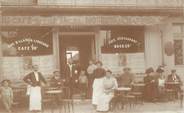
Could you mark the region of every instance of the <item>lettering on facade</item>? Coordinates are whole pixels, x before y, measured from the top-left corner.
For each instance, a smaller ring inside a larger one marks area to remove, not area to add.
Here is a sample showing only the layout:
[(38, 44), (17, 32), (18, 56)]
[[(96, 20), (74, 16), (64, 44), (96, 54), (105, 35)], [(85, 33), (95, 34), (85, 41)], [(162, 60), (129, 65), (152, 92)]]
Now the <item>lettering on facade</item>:
[(105, 39), (105, 42), (103, 47), (101, 48), (103, 53), (123, 52), (136, 52), (135, 48), (136, 49), (138, 49), (141, 44), (139, 41), (131, 37), (121, 36), (123, 37), (119, 37), (115, 38), (108, 40), (110, 39)]
[(106, 34), (106, 38), (104, 40), (103, 46), (101, 48), (102, 53), (131, 53), (140, 52), (144, 52), (144, 29), (141, 27), (113, 27), (115, 28), (110, 28), (113, 30), (108, 30)]
[(30, 30), (31, 34), (27, 33), (29, 29), (25, 30), (20, 29), (21, 33), (17, 33), (17, 36), (13, 37), (6, 36), (2, 36), (2, 38), (3, 44), (2, 42), (3, 50), (3, 56), (32, 56), (43, 55), (52, 54), (52, 38), (50, 34), (50, 33), (44, 37), (41, 37), (42, 35), (36, 33), (36, 29), (35, 31), (31, 31), (31, 28)]

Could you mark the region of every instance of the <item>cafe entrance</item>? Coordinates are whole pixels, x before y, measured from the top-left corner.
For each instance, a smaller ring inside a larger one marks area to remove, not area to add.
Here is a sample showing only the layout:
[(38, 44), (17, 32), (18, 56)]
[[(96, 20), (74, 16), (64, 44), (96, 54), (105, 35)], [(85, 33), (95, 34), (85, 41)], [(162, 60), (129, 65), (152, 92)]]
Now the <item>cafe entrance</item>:
[(59, 40), (60, 44), (60, 61), (61, 71), (63, 71), (64, 67), (67, 63), (68, 60), (72, 59), (73, 61), (73, 63), (79, 63), (81, 68), (84, 69), (86, 69), (88, 65), (88, 61), (91, 59), (92, 59), (93, 54), (92, 52), (94, 48), (94, 37), (95, 37), (93, 33), (77, 32), (70, 32), (66, 33), (61, 33)]

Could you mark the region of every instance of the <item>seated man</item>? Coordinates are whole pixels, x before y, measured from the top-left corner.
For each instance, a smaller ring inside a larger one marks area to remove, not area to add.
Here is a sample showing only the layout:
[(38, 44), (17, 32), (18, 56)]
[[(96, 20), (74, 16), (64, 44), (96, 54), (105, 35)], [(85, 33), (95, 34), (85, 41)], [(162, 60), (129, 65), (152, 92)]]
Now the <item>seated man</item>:
[(124, 72), (120, 77), (120, 86), (123, 87), (131, 87), (131, 85), (132, 85), (134, 81), (134, 76), (132, 72), (131, 74), (131, 69), (129, 67), (125, 67), (123, 70)]
[(51, 78), (50, 85), (52, 87), (59, 87), (63, 86), (65, 81), (63, 80), (65, 79), (61, 79), (61, 76), (59, 71), (57, 70), (53, 72), (53, 77)]

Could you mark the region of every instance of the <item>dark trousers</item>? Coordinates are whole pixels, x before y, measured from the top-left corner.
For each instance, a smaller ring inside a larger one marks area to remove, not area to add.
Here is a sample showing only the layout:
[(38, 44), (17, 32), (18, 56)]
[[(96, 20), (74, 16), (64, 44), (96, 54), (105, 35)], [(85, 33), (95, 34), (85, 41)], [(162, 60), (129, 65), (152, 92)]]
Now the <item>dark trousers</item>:
[(88, 76), (88, 98), (92, 98), (92, 97), (93, 87), (92, 89), (93, 86), (94, 78), (93, 74), (89, 75)]

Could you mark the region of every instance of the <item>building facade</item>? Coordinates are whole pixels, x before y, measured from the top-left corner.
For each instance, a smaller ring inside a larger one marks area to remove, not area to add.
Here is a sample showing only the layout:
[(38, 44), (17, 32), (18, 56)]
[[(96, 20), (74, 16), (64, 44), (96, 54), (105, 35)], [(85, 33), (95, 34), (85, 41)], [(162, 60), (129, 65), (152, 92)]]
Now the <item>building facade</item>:
[(86, 68), (89, 60), (92, 59), (100, 60), (104, 63), (104, 67), (109, 68), (115, 73), (120, 73), (123, 67), (128, 66), (138, 75), (142, 75), (142, 74), (146, 68), (151, 67), (156, 68), (161, 65), (165, 65), (169, 69), (175, 68), (182, 77), (183, 81), (184, 65), (184, 17), (184, 0), (107, 0), (109, 1), (101, 0), (26, 0), (22, 1), (18, 0), (1, 0), (1, 35), (0, 39), (1, 47), (0, 57), (1, 62), (0, 66), (1, 74), (1, 79), (8, 78), (19, 80), (28, 72), (31, 64), (38, 64), (41, 70), (46, 76), (50, 76), (55, 69), (59, 69), (63, 71), (63, 65), (66, 63), (67, 59), (72, 57), (78, 59), (83, 68)]

